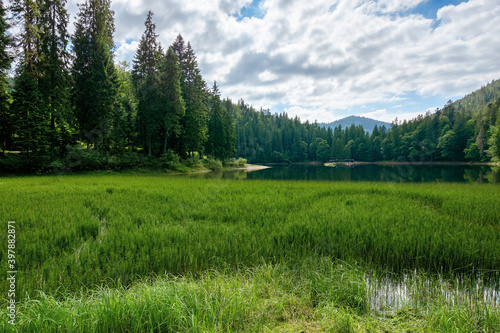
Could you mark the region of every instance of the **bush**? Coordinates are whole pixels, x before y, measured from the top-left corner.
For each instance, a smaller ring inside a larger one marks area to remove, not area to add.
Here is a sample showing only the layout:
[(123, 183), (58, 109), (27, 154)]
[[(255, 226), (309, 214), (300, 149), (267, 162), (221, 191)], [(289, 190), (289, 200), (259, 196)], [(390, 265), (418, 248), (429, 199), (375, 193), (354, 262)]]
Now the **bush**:
[(159, 160), (162, 168), (166, 168), (172, 170), (174, 170), (183, 171), (183, 167), (180, 162), (180, 157), (172, 150), (170, 149), (160, 157)]
[(21, 153), (8, 153), (0, 157), (0, 172), (8, 174), (40, 173), (44, 173), (50, 170), (50, 165), (52, 161), (51, 156), (45, 156), (38, 154), (34, 154), (28, 155), (23, 152)]
[(213, 158), (210, 158), (205, 161), (205, 163), (206, 167), (212, 170), (218, 170), (222, 169), (223, 166), (221, 161)]
[(224, 162), (224, 166), (233, 167), (243, 167), (247, 164), (247, 160), (245, 158), (241, 158), (241, 157), (237, 159), (233, 158), (226, 159)]
[(243, 167), (247, 164), (247, 160), (244, 158), (241, 157), (237, 159), (236, 162), (237, 166), (242, 167)]
[(225, 159), (223, 163), (224, 166), (231, 167), (236, 166), (236, 159), (234, 158), (227, 158), (229, 159)]
[(199, 168), (203, 166), (202, 162), (198, 156), (196, 154), (195, 156), (189, 157), (186, 161), (187, 166), (191, 168)]

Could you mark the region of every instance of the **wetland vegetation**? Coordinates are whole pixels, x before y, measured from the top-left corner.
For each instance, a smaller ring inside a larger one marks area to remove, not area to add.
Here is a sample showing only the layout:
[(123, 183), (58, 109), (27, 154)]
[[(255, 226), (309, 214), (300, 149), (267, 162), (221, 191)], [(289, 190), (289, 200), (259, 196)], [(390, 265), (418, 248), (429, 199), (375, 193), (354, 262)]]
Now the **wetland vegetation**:
[[(2, 198), (0, 214), (4, 220), (15, 220), (17, 225), (16, 244), (18, 251), (18, 322), (16, 328), (3, 322), (2, 330), (35, 331), (128, 331), (133, 332), (156, 331), (284, 331), (386, 331), (459, 332), (475, 330), (494, 332), (500, 327), (499, 281), (500, 253), (500, 212), (498, 184), (411, 184), (354, 182), (250, 181), (194, 179), (157, 174), (114, 174), (99, 173), (82, 175), (11, 177), (0, 178)], [(5, 249), (1, 249), (2, 269), (6, 268)], [(1, 280), (2, 289), (7, 288), (7, 281)], [(6, 307), (2, 304), (2, 317)]]

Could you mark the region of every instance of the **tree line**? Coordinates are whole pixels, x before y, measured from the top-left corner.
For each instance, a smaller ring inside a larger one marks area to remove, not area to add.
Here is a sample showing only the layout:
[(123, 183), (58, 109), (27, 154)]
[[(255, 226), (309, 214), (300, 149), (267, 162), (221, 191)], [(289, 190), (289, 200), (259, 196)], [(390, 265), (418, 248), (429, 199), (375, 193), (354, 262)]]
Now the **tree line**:
[[(500, 98), (494, 99), (500, 92), (500, 81), (496, 81), (484, 88), (454, 103), (450, 101), (442, 108), (419, 116), (409, 121), (394, 120), (390, 128), (376, 126), (370, 135), (362, 126), (338, 127), (333, 129), (322, 127), (315, 123), (306, 122), (302, 123), (298, 117), (290, 119), (286, 113), (275, 115), (266, 110), (257, 111), (240, 100), (235, 112), (237, 156), (243, 157), (252, 162), (267, 162), (280, 163), (314, 161), (326, 161), (334, 159), (351, 159), (370, 162), (381, 161), (403, 161), (410, 162), (443, 161), (453, 162), (458, 161), (481, 162), (499, 161), (500, 157)], [(483, 100), (472, 107), (463, 105), (474, 99)], [(494, 86), (495, 94), (491, 94), (491, 86)]]
[[(0, 1), (0, 148), (4, 151), (18, 151), (25, 159), (34, 163), (41, 158), (48, 160), (60, 158), (72, 150), (86, 148), (105, 154), (117, 156), (127, 152), (141, 152), (152, 158), (162, 156), (169, 151), (182, 157), (205, 153), (222, 160), (234, 154), (234, 123), (228, 112), (228, 102), (222, 103), (216, 82), (210, 90), (200, 74), (195, 54), (189, 42), (185, 43), (181, 35), (165, 50), (158, 41), (152, 12), (148, 12), (143, 33), (131, 67), (125, 63), (114, 63), (114, 14), (110, 8), (110, 0), (90, 0), (80, 3), (74, 33), (71, 37), (67, 29), (69, 16), (66, 10), (66, 0), (14, 0), (9, 12), (13, 20), (8, 18), (8, 12)], [(14, 37), (9, 34), (11, 21), (19, 31)], [(16, 65), (14, 79), (8, 76), (12, 62)]]
[[(66, 0), (14, 0), (8, 11), (0, 1), (0, 148), (3, 153), (0, 163), (3, 169), (15, 167), (8, 162), (13, 156), (36, 169), (41, 165), (47, 166), (76, 165), (75, 159), (96, 158), (98, 162), (89, 164), (88, 168), (104, 168), (112, 164), (128, 166), (156, 159), (176, 160), (207, 156), (222, 160), (237, 156), (258, 163), (280, 163), (350, 159), (365, 161), (393, 160), (398, 161), (470, 161), (485, 162), (500, 159), (500, 83), (496, 81), (461, 100), (410, 121), (394, 122), (392, 128), (376, 127), (370, 135), (360, 126), (341, 127), (325, 129), (316, 123), (303, 122), (297, 117), (291, 118), (285, 113), (275, 114), (263, 109), (257, 110), (241, 100), (234, 104), (229, 98), (222, 99), (216, 81), (210, 88), (202, 77), (193, 48), (180, 34), (171, 45), (164, 48), (159, 41), (151, 10), (147, 15), (143, 34), (131, 65), (114, 61), (114, 14), (110, 8), (110, 0), (86, 0), (80, 4), (73, 36), (68, 33), (69, 16), (66, 10)], [(9, 77), (11, 64), (15, 64), (15, 77)], [(16, 25), (17, 35), (10, 36), (11, 25)], [(19, 154), (4, 154), (14, 151)]]

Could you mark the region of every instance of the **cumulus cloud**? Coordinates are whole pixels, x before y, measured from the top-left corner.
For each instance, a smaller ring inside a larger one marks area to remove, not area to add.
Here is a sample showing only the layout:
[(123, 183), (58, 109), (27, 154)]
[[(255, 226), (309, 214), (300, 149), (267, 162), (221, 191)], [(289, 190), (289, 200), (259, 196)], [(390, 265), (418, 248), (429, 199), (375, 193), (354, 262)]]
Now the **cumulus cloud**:
[[(152, 9), (163, 46), (169, 46), (180, 32), (191, 43), (197, 55), (204, 78), (210, 83), (217, 79), (223, 95), (236, 99), (241, 98), (255, 106), (289, 105), (288, 111), (310, 120), (336, 117), (347, 109), (375, 103), (402, 104), (400, 96), (410, 92), (423, 96), (441, 95), (445, 99), (463, 95), (500, 76), (498, 57), (500, 53), (500, 27), (497, 23), (500, 15), (500, 3), (496, 0), (474, 0), (440, 8), (434, 21), (411, 11), (419, 5), (425, 4), (426, 0), (307, 0), (262, 0), (259, 5), (260, 18), (252, 17), (242, 19), (239, 14), (244, 7), (250, 6), (252, 0), (191, 0), (114, 0), (112, 4), (116, 20), (116, 60), (131, 60), (137, 42), (142, 34), (147, 11)], [(399, 114), (410, 115), (413, 111), (395, 109), (388, 105), (391, 112), (372, 111), (374, 116), (387, 118)], [(70, 6), (74, 6), (76, 0), (70, 0)]]

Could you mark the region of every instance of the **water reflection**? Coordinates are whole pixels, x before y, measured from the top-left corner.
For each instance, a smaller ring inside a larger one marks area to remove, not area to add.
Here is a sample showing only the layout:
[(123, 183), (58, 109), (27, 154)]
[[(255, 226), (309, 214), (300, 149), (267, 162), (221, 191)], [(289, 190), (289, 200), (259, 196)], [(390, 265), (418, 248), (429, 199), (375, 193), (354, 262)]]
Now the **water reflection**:
[(277, 166), (267, 169), (248, 172), (241, 170), (210, 172), (201, 174), (195, 174), (191, 177), (218, 179), (238, 179), (287, 180), (330, 181), (364, 181), (387, 182), (425, 182), (500, 183), (500, 167), (469, 165), (418, 165), (407, 164), (403, 165), (361, 165), (350, 168), (346, 167), (327, 167), (320, 165), (297, 165)]
[(370, 276), (365, 277), (368, 288), (368, 298), (370, 301), (370, 309), (374, 312), (378, 313), (391, 312), (398, 308), (407, 307), (413, 307), (424, 308), (430, 305), (437, 304), (446, 304), (451, 306), (455, 306), (459, 304), (468, 304), (473, 307), (483, 304), (494, 308), (500, 306), (500, 287), (495, 278), (491, 279), (471, 279), (463, 277), (456, 277), (455, 279), (435, 278), (428, 277), (415, 272), (410, 274), (406, 274), (400, 279), (395, 279), (387, 276), (382, 278)]

